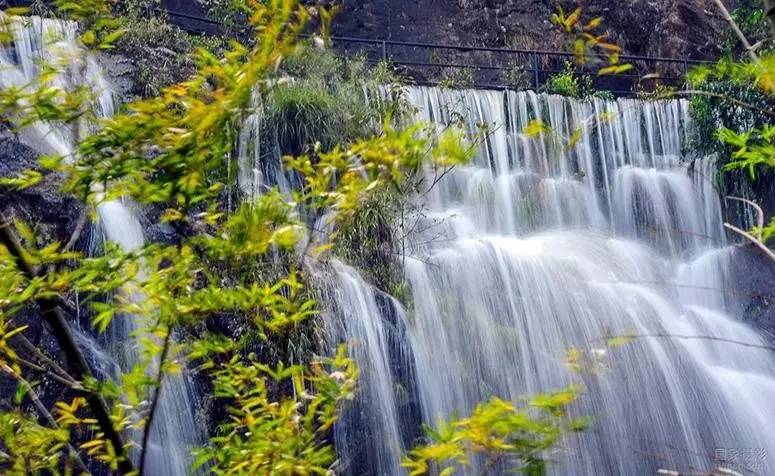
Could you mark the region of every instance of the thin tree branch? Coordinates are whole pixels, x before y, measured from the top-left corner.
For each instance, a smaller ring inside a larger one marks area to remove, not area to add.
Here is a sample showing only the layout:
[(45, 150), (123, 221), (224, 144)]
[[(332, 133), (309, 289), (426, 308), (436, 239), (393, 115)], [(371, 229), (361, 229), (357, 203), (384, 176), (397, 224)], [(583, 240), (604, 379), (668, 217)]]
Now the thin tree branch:
[(84, 209), (79, 217), (74, 230), (70, 238), (61, 251), (65, 252), (68, 251), (74, 247), (83, 231), (88, 220), (88, 212)]
[(157, 389), (152, 400), (151, 405), (145, 426), (142, 441), (142, 451), (140, 456), (139, 475), (142, 476), (145, 474), (146, 457), (151, 433), (152, 425), (161, 396), (164, 373), (163, 368), (168, 355), (172, 339), (172, 330), (170, 327), (164, 339), (161, 355), (159, 359), (156, 380)]
[(761, 242), (765, 219), (763, 210), (759, 205), (752, 201), (748, 199), (734, 196), (728, 196), (725, 198), (735, 201), (741, 202), (750, 205), (757, 213), (757, 234), (756, 236), (757, 240)]
[[(7, 374), (18, 381), (38, 411), (44, 418), (50, 427), (57, 429), (59, 427), (56, 421), (51, 414), (45, 407), (29, 382), (7, 365), (1, 364), (0, 369)], [(91, 474), (75, 448), (69, 442), (67, 445), (71, 457), (80, 471), (86, 474)]]
[[(733, 344), (751, 348), (761, 349), (775, 352), (775, 347), (769, 345), (759, 344), (754, 344), (738, 340), (709, 336), (687, 335), (676, 334), (656, 333), (649, 334), (629, 334), (613, 336), (612, 338), (632, 339), (649, 338), (674, 339), (691, 340), (707, 340)], [(606, 338), (608, 341), (610, 338)]]
[(36, 347), (22, 334), (16, 334), (14, 339), (19, 341), (25, 349), (42, 362), (46, 363), (48, 365), (62, 378), (70, 381), (75, 382), (75, 379), (55, 361), (46, 355)]
[(755, 245), (760, 249), (771, 259), (775, 262), (775, 253), (755, 237), (743, 230), (728, 223), (724, 223), (724, 227), (742, 236)]
[(446, 167), (444, 171), (440, 175), (436, 175), (436, 173), (434, 170), (434, 179), (431, 184), (425, 192), (423, 192), (423, 195), (427, 195), (447, 174), (454, 170), (455, 166), (454, 165)]
[(39, 365), (19, 357), (9, 355), (7, 352), (1, 351), (7, 357), (32, 370), (47, 375), (54, 380), (60, 383), (66, 387), (78, 391), (84, 391), (83, 387), (77, 382), (70, 380), (64, 378)]
[(754, 48), (750, 43), (729, 12), (721, 0), (714, 0), (722, 15), (728, 23), (746, 50), (747, 53), (754, 63), (760, 64), (760, 58), (755, 52)]
[[(65, 356), (66, 360), (74, 371), (74, 377), (80, 381), (92, 379), (93, 377), (85, 358), (77, 344), (64, 315), (54, 299), (40, 297), (35, 300), (41, 310), (42, 316), (49, 326)], [(133, 465), (126, 452), (122, 436), (113, 424), (108, 405), (102, 396), (97, 393), (85, 392), (84, 396), (90, 407), (100, 429), (112, 445), (117, 457), (118, 469), (123, 474), (130, 474), (134, 469)], [(5, 246), (19, 269), (27, 279), (32, 280), (36, 275), (34, 269), (27, 260), (25, 251), (19, 243), (4, 218), (0, 216), (0, 243)]]

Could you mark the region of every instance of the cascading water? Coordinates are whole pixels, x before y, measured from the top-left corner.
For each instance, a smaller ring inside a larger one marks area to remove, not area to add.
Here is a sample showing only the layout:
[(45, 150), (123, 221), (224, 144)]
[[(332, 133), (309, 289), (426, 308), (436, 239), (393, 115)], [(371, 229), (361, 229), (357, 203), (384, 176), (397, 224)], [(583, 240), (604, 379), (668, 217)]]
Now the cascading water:
[[(419, 422), (468, 413), (476, 403), (495, 395), (510, 398), (555, 389), (582, 379), (585, 388), (575, 412), (596, 417), (592, 428), (569, 442), (551, 467), (560, 474), (653, 474), (657, 468), (707, 470), (726, 461), (716, 461), (716, 449), (751, 450), (775, 454), (775, 435), (765, 428), (775, 417), (775, 361), (768, 351), (734, 343), (763, 344), (756, 332), (734, 319), (724, 297), (730, 248), (725, 246), (719, 202), (710, 180), (712, 164), (704, 159), (681, 162), (681, 147), (688, 124), (687, 102), (579, 101), (527, 92), (453, 91), (410, 87), (409, 98), (418, 108), (418, 117), (442, 128), (461, 116), (472, 135), (480, 123), (492, 128), (472, 165), (454, 169), (425, 196), (427, 213), (415, 219), (429, 222), (406, 261), (406, 276), (412, 290), (413, 312), (407, 317), (397, 303), (368, 286), (355, 270), (334, 262), (330, 288), (323, 293), (330, 312), (330, 344), (347, 341), (362, 371), (360, 396), (335, 432), (343, 473), (401, 474), (400, 458), (418, 432)], [(103, 116), (112, 113), (112, 96), (93, 58), (79, 52), (75, 24), (34, 18), (16, 26), (14, 47), (0, 51), (0, 85), (22, 87), (35, 78), (37, 59), (73, 57), (70, 69), (58, 79), (63, 86), (86, 78), (99, 95), (98, 108)], [(197, 442), (192, 399), (184, 379), (167, 379), (155, 425), (148, 468), (155, 474), (184, 474), (188, 465), (186, 445)], [(241, 135), (239, 181), (246, 195), (259, 194), (267, 178), (282, 182), (276, 166), (269, 171), (258, 147), (261, 115), (250, 116)], [(143, 228), (129, 206), (113, 201), (99, 208), (105, 235), (130, 250), (144, 244)], [(81, 131), (36, 124), (26, 129), (21, 138), (42, 153), (70, 154)], [(566, 349), (592, 347), (605, 354), (605, 369), (574, 375), (565, 366)], [(132, 319), (123, 317), (112, 357), (126, 365), (133, 361)], [(624, 346), (605, 350), (605, 337), (623, 334), (643, 335)], [(536, 137), (521, 132), (536, 119), (552, 128)], [(765, 475), (772, 467), (736, 467)], [(95, 345), (91, 358), (106, 359)], [(114, 372), (115, 364), (106, 363), (101, 373)]]
[[(412, 428), (417, 426), (417, 415), (411, 410), (411, 402), (416, 392), (412, 370), (412, 358), (406, 334), (408, 325), (403, 307), (393, 298), (377, 290), (365, 282), (356, 270), (335, 260), (320, 281), (327, 283), (322, 290), (323, 301), (329, 306), (325, 320), (328, 325), (328, 339), (332, 348), (346, 342), (352, 357), (358, 363), (361, 374), (359, 381), (359, 397), (352, 407), (346, 410), (341, 423), (336, 426), (335, 435), (339, 460), (338, 472), (342, 474), (359, 474), (364, 471), (386, 474), (400, 473), (400, 461), (414, 433)], [(380, 436), (371, 444), (363, 445), (362, 441), (376, 434)]]
[[(150, 438), (146, 464), (148, 474), (163, 476), (182, 476), (190, 474), (191, 456), (191, 448), (199, 442), (202, 436), (195, 423), (193, 392), (187, 379), (180, 375), (167, 375), (164, 380)], [(107, 239), (118, 244), (126, 251), (136, 250), (146, 244), (142, 226), (136, 216), (128, 206), (116, 201), (103, 203), (98, 207), (101, 229)], [(121, 367), (127, 370), (140, 361), (137, 348), (136, 334), (141, 327), (137, 321), (138, 316), (119, 316), (109, 330), (111, 353), (118, 361)], [(156, 368), (150, 368), (148, 373), (155, 376)], [(152, 367), (159, 366), (158, 362), (153, 362)], [(141, 295), (134, 298), (142, 299)]]
[[(466, 415), (477, 403), (494, 395), (509, 398), (557, 389), (581, 381), (584, 389), (575, 411), (596, 418), (591, 429), (567, 442), (563, 451), (552, 455), (552, 470), (561, 474), (654, 474), (657, 469), (703, 470), (732, 465), (737, 471), (767, 474), (766, 460), (726, 461), (717, 459), (719, 449), (772, 455), (775, 451), (775, 434), (766, 428), (775, 416), (775, 360), (755, 331), (732, 317), (724, 299), (726, 268), (731, 252), (725, 243), (718, 195), (713, 188), (711, 160), (682, 161), (681, 147), (690, 124), (686, 101), (576, 100), (529, 92), (453, 91), (419, 87), (408, 89), (409, 100), (418, 108), (417, 118), (443, 128), (461, 116), (471, 136), (484, 124), (491, 129), (472, 164), (454, 169), (426, 195), (426, 213), (415, 218), (426, 222), (427, 236), (419, 236), (405, 267), (414, 307), (402, 345), (413, 359), (422, 418), (429, 423), (454, 414)], [(394, 407), (396, 376), (385, 370), (391, 352), (378, 337), (382, 319), (362, 293), (349, 313), (350, 330), (343, 333), (371, 347), (354, 351), (366, 383), (360, 412), (381, 421), (362, 423), (372, 435), (367, 441), (351, 430), (351, 444), (379, 453), (380, 459), (367, 458), (368, 474), (400, 474), (395, 451), (382, 451), (386, 442), (396, 441)], [(577, 375), (568, 370), (565, 357), (567, 349), (594, 349), (606, 368)], [(606, 336), (642, 335), (621, 347), (605, 348)], [(535, 119), (551, 128), (537, 136), (521, 132)], [(341, 283), (346, 297), (352, 284)], [(477, 475), (475, 459), (470, 470)]]
[[(77, 41), (77, 23), (29, 16), (24, 22), (13, 22), (11, 26), (14, 39), (12, 47), (0, 48), (0, 86), (25, 88), (34, 86), (42, 62), (47, 62), (58, 67), (61, 71), (54, 79), (52, 86), (64, 88), (86, 83), (96, 96), (94, 107), (98, 117), (108, 117), (114, 113), (114, 100), (112, 91), (95, 58), (84, 51)], [(190, 447), (199, 441), (200, 435), (194, 422), (193, 397), (185, 377), (174, 376), (166, 378), (154, 422), (146, 465), (150, 474), (180, 476), (190, 473)], [(117, 243), (127, 251), (138, 249), (145, 243), (143, 229), (135, 213), (125, 203), (114, 201), (102, 203), (98, 208), (101, 228), (106, 238)], [(57, 153), (70, 158), (78, 138), (90, 132), (88, 124), (79, 124), (74, 127), (57, 127), (44, 123), (35, 123), (21, 131), (20, 139), (43, 154)], [(120, 368), (130, 368), (137, 360), (135, 333), (138, 327), (133, 316), (123, 316), (116, 319), (111, 330), (112, 337), (108, 345), (113, 362), (96, 362), (98, 374), (107, 377), (118, 377), (114, 373)], [(78, 333), (79, 340), (91, 360), (104, 359), (109, 355), (99, 348), (99, 344), (84, 333)]]

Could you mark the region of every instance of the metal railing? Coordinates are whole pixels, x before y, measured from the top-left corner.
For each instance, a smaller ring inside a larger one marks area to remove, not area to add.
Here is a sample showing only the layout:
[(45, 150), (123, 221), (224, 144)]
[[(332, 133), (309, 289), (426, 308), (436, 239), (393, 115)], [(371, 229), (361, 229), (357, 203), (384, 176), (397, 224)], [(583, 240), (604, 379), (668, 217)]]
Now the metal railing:
[[(588, 66), (575, 64), (573, 53), (564, 52), (451, 45), (434, 43), (368, 39), (349, 37), (331, 37), (333, 48), (346, 54), (362, 54), (369, 62), (388, 61), (405, 72), (419, 84), (438, 84), (444, 82), (454, 83), (458, 80), (476, 87), (498, 89), (511, 88), (522, 89), (540, 89), (551, 76), (565, 71), (568, 65), (582, 77), (587, 77), (591, 88), (607, 90), (619, 95), (632, 94), (637, 88), (650, 89), (656, 84), (682, 88), (686, 73), (694, 66), (709, 62), (696, 60), (628, 55), (620, 55), (620, 62), (633, 65), (631, 70), (617, 75), (598, 75), (597, 70), (607, 59), (599, 55), (587, 55)], [(467, 72), (463, 76), (455, 71)]]
[[(539, 89), (554, 75), (566, 70), (568, 64), (594, 90), (606, 90), (618, 95), (630, 95), (639, 89), (650, 90), (658, 84), (679, 88), (683, 86), (686, 73), (694, 66), (709, 62), (682, 58), (671, 58), (628, 55), (620, 55), (620, 62), (631, 64), (633, 68), (625, 73), (614, 75), (598, 75), (594, 63), (605, 62), (606, 57), (593, 55), (586, 57), (593, 63), (583, 67), (573, 62), (574, 54), (566, 52), (454, 45), (425, 42), (334, 36), (330, 38), (334, 50), (344, 55), (362, 55), (369, 63), (388, 62), (419, 85), (434, 85), (445, 84), (492, 89)], [(175, 24), (192, 33), (211, 34), (217, 28), (222, 34), (224, 26), (217, 21), (208, 18), (177, 12), (168, 8), (163, 10)]]

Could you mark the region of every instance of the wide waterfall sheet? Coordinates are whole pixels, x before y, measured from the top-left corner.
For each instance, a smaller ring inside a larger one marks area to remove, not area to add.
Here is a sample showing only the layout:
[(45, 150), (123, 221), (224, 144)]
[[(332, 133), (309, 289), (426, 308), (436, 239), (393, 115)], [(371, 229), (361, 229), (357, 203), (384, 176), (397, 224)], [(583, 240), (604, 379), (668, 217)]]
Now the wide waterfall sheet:
[[(548, 455), (551, 471), (558, 474), (654, 474), (658, 469), (705, 470), (726, 466), (762, 474), (772, 470), (763, 459), (746, 463), (760, 467), (746, 468), (718, 456), (748, 449), (775, 454), (775, 434), (766, 427), (775, 419), (775, 361), (768, 351), (728, 342), (764, 344), (755, 330), (738, 321), (723, 297), (731, 248), (725, 241), (718, 195), (713, 186), (713, 159), (695, 157), (683, 150), (691, 126), (687, 101), (578, 100), (529, 92), (457, 91), (412, 86), (407, 95), (418, 110), (417, 117), (442, 129), (460, 118), (472, 137), (484, 124), (489, 132), (472, 164), (451, 171), (426, 195), (423, 213), (414, 218), (425, 222), (426, 235), (416, 237), (406, 261), (406, 276), (413, 294), (402, 345), (413, 360), (413, 375), (422, 422), (432, 424), (440, 417), (467, 414), (477, 403), (494, 395), (510, 398), (581, 384), (583, 389), (573, 413), (594, 417), (592, 427)], [(374, 293), (361, 291), (355, 307), (351, 303), (343, 334), (366, 348), (355, 351), (367, 386), (356, 417), (345, 418), (348, 457), (345, 473), (402, 474), (398, 462), (407, 442), (395, 434), (407, 416), (395, 404), (406, 378), (389, 373), (391, 355), (377, 333), (385, 319), (368, 300)], [(564, 359), (568, 349), (580, 349), (598, 356), (601, 365), (593, 371), (573, 373)], [(641, 335), (624, 345), (608, 349), (605, 338), (618, 335)], [(532, 121), (541, 121), (547, 129), (540, 135), (522, 133)], [(476, 458), (466, 472), (480, 474)], [(580, 130), (580, 138), (569, 148), (568, 143)]]

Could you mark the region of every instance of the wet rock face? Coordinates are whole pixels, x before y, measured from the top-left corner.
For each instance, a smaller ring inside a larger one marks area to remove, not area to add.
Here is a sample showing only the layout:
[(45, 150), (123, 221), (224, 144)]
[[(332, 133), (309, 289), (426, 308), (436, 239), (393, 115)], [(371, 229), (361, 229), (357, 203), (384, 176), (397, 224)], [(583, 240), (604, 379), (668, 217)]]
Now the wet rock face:
[[(56, 241), (66, 244), (84, 211), (83, 206), (76, 200), (61, 193), (59, 189), (61, 178), (55, 174), (48, 174), (40, 184), (27, 190), (0, 192), (0, 212), (5, 219), (18, 219), (25, 222), (38, 233), (39, 238), (47, 242)], [(14, 176), (26, 169), (37, 169), (38, 154), (9, 134), (0, 134), (0, 176), (7, 177)], [(85, 240), (83, 235), (79, 241)]]
[[(58, 241), (64, 244), (69, 240), (84, 210), (82, 205), (76, 200), (63, 194), (59, 190), (61, 178), (51, 173), (38, 186), (22, 191), (0, 191), (0, 216), (7, 221), (21, 220), (32, 228), (40, 245)], [(38, 154), (6, 132), (0, 132), (0, 177), (13, 177), (25, 169), (37, 169)], [(34, 346), (52, 356), (59, 356), (59, 348), (51, 334), (47, 330), (36, 306), (30, 305), (22, 309), (14, 318), (16, 324), (29, 326), (24, 334)], [(46, 376), (40, 376), (36, 392), (48, 407), (55, 401), (63, 398), (63, 387)], [(0, 400), (9, 401), (16, 388), (16, 382), (7, 378), (0, 378)], [(88, 226), (80, 236), (76, 248), (85, 248), (88, 241)]]
[[(549, 0), (342, 0), (343, 9), (335, 21), (334, 35), (353, 36), (406, 41), (427, 41), (477, 46), (507, 47), (555, 50), (564, 48), (565, 38), (548, 20), (555, 9), (556, 2)], [(562, 2), (566, 11), (582, 6), (586, 18), (601, 16), (611, 36), (628, 54), (711, 59), (718, 54), (718, 41), (726, 25), (711, 3), (701, 0), (574, 0)]]
[(771, 341), (775, 343), (775, 290), (772, 285), (775, 281), (775, 263), (752, 245), (744, 245), (736, 248), (732, 259), (731, 282), (737, 283), (737, 293), (732, 300), (733, 304), (737, 306), (743, 320), (763, 330)]

